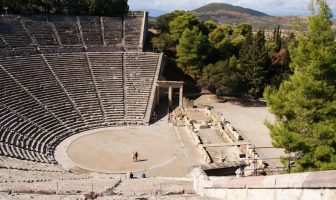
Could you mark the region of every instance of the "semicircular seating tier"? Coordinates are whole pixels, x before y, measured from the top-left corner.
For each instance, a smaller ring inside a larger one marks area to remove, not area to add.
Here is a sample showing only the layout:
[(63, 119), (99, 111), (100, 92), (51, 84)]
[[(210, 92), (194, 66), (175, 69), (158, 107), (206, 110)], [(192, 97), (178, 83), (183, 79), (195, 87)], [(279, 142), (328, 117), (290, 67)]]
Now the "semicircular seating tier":
[(23, 15), (0, 15), (0, 56), (19, 55), (25, 55), (36, 54), (36, 52), (43, 53), (81, 52), (104, 51), (142, 51), (145, 39), (147, 16), (147, 12), (135, 12), (125, 16), (115, 17), (81, 16), (34, 15), (25, 16)]
[(84, 131), (103, 127), (148, 124), (154, 99), (155, 85), (158, 78), (162, 59), (162, 54), (143, 52), (75, 52), (71, 53), (43, 54), (20, 56), (0, 57), (0, 155), (27, 160), (51, 163), (55, 162), (53, 154), (57, 145), (65, 139), (73, 135)]

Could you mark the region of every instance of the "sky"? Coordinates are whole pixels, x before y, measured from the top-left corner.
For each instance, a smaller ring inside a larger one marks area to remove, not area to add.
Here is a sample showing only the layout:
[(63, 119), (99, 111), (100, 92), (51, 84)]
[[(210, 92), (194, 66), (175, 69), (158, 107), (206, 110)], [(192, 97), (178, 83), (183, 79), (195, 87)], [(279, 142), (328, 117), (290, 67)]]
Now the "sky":
[[(280, 16), (291, 15), (309, 15), (308, 5), (311, 0), (128, 0), (129, 4), (131, 10), (156, 9), (166, 11), (172, 11), (177, 9), (184, 10), (192, 10), (208, 3), (217, 2), (227, 3), (243, 7), (252, 9), (263, 12), (270, 15)], [(336, 0), (327, 0), (330, 6), (333, 11), (334, 17), (336, 17)]]

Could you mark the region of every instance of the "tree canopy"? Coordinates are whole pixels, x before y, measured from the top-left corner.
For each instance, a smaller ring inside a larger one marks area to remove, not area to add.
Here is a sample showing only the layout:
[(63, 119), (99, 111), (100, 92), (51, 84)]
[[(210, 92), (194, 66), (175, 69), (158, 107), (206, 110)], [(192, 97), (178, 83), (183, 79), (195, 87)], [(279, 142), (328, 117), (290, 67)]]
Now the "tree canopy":
[(274, 28), (274, 36), (270, 40), (266, 41), (264, 31), (260, 30), (254, 34), (251, 24), (241, 24), (235, 25), (223, 24), (219, 25), (212, 20), (202, 21), (197, 18), (194, 13), (183, 11), (174, 11), (174, 12), (158, 17), (153, 25), (159, 32), (152, 37), (152, 44), (155, 49), (165, 53), (169, 56), (170, 60), (186, 74), (190, 76), (197, 82), (199, 86), (207, 88), (219, 95), (233, 95), (237, 96), (247, 94), (257, 98), (261, 97), (266, 86), (269, 85), (279, 86), (282, 80), (287, 79), (290, 72), (289, 66), (290, 58), (289, 51), (283, 48), (288, 44), (281, 35), (280, 26)]
[(182, 35), (179, 41), (179, 45), (177, 47), (177, 62), (180, 67), (184, 70), (188, 72), (195, 77), (202, 71), (202, 68), (204, 65), (203, 61), (207, 55), (201, 51), (206, 49), (207, 42), (207, 37), (201, 32), (197, 26), (195, 26), (191, 30), (187, 28), (182, 34)]
[(292, 62), (291, 67), (294, 73), (289, 79), (281, 84), (279, 89), (272, 88), (268, 88), (264, 94), (271, 112), (276, 116), (276, 120), (274, 124), (267, 122), (267, 125), (270, 130), (275, 146), (284, 148), (289, 152), (294, 152), (297, 156), (294, 169), (296, 171), (306, 171), (336, 169), (336, 72), (336, 45), (334, 36), (331, 28), (332, 22), (332, 14), (325, 0), (318, 0), (311, 3), (310, 7), (312, 14), (308, 20), (308, 32), (296, 31), (296, 42), (291, 43), (289, 48)]
[(25, 1), (17, 0), (0, 0), (0, 5), (3, 13), (6, 7), (8, 14), (27, 14), (36, 13), (34, 14), (45, 13), (67, 14), (76, 15), (96, 15), (109, 16), (126, 14), (129, 8), (127, 0), (29, 0)]
[(202, 77), (199, 81), (199, 85), (205, 86), (209, 89), (213, 91), (218, 95), (225, 95), (229, 96), (238, 94), (241, 88), (240, 79), (241, 81), (241, 75), (239, 71), (239, 60), (234, 55), (229, 59), (221, 60), (214, 64), (208, 64), (203, 71)]
[(183, 14), (178, 16), (173, 20), (169, 22), (169, 28), (171, 35), (171, 39), (174, 41), (178, 41), (182, 35), (183, 32), (187, 29), (193, 29), (193, 27), (199, 24), (199, 20), (198, 19), (193, 13), (187, 12)]
[(265, 44), (266, 42), (265, 37), (263, 31), (259, 30), (254, 36), (249, 32), (245, 41), (240, 51), (240, 63), (243, 70), (243, 76), (246, 87), (248, 93), (255, 97), (260, 97), (262, 94), (266, 84), (266, 73), (269, 68), (268, 55)]

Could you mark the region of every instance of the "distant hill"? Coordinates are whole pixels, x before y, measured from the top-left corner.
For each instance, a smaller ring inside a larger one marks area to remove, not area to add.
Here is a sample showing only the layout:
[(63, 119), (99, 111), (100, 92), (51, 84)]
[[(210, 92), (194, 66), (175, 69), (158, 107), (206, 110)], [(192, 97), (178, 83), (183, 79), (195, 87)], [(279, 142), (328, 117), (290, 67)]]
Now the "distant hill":
[[(264, 13), (254, 10), (237, 6), (233, 6), (229, 4), (223, 3), (211, 3), (206, 5), (192, 11), (202, 20), (207, 20), (211, 19), (215, 21), (220, 24), (234, 24), (247, 23), (252, 24), (254, 29), (264, 29), (271, 34), (274, 28), (280, 25), (282, 30), (283, 34), (293, 31), (293, 25), (298, 17), (294, 16), (270, 16)], [(301, 17), (301, 23), (306, 24), (308, 17)], [(335, 33), (336, 31), (336, 26), (334, 20), (334, 25), (333, 27)]]
[(208, 13), (232, 12), (237, 12), (242, 14), (246, 14), (254, 16), (268, 16), (267, 14), (254, 10), (248, 8), (244, 8), (239, 6), (234, 6), (229, 4), (223, 3), (211, 3), (194, 10), (193, 10), (194, 12), (199, 13)]

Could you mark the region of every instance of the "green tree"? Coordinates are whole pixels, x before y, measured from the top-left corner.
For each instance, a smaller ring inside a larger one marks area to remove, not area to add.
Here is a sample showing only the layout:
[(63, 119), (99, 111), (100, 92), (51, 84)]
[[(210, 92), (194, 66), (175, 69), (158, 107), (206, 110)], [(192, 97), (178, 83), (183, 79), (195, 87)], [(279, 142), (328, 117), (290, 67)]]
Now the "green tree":
[(171, 38), (173, 41), (178, 42), (181, 37), (183, 32), (187, 29), (188, 29), (192, 30), (194, 26), (198, 26), (200, 22), (199, 21), (197, 17), (192, 13), (191, 12), (187, 12), (177, 17), (173, 20), (169, 22), (169, 29), (171, 34)]
[(170, 38), (170, 35), (167, 33), (161, 33), (152, 38), (152, 41), (153, 47), (161, 52), (166, 52), (168, 49), (174, 45)]
[(267, 70), (266, 81), (269, 86), (273, 86), (277, 88), (278, 88), (283, 81), (288, 79), (288, 78), (291, 73), (290, 66), (289, 68), (290, 60), (290, 56), (289, 52), (287, 48), (287, 45), (288, 41), (292, 38), (285, 38), (284, 42), (283, 43), (282, 39), (280, 27), (278, 24), (278, 27), (274, 29), (273, 37), (272, 39), (267, 41), (266, 44), (266, 48), (268, 52), (269, 56), (270, 64)]
[(278, 25), (277, 28), (274, 29), (273, 34), (273, 38), (272, 38), (266, 42), (266, 47), (268, 51), (272, 53), (277, 52), (279, 52), (281, 50), (282, 46), (282, 39), (281, 34), (280, 25)]
[(82, 14), (87, 15), (101, 15), (108, 16), (126, 14), (128, 11), (128, 0), (29, 0), (25, 1), (19, 0), (0, 0), (0, 8), (8, 7), (8, 13), (13, 14), (26, 14), (37, 13), (35, 14), (44, 13), (50, 13), (65, 14), (78, 15)]
[(229, 25), (225, 25), (218, 27), (213, 31), (209, 34), (209, 42), (221, 53), (224, 58), (223, 60), (230, 57), (232, 53), (233, 50), (232, 39), (233, 28)]
[(238, 68), (238, 59), (234, 55), (229, 59), (222, 61), (220, 61), (215, 64), (211, 64), (207, 65), (204, 69), (202, 78), (200, 79), (198, 83), (200, 86), (208, 88), (211, 91), (215, 92), (218, 97), (224, 95), (228, 96), (235, 95), (239, 94), (240, 90), (240, 74)]
[(252, 27), (247, 24), (241, 24), (235, 27), (228, 25), (222, 25), (213, 30), (209, 35), (209, 42), (214, 48), (212, 55), (214, 55), (211, 62), (205, 62), (209, 64), (204, 68), (202, 76), (198, 83), (201, 87), (205, 87), (219, 95), (232, 95), (237, 96), (243, 93), (247, 86), (246, 74), (247, 75), (246, 69), (243, 69), (238, 58), (241, 47), (244, 43), (245, 48), (241, 51), (246, 53), (244, 53), (246, 63), (243, 67), (249, 66), (254, 63), (251, 60), (251, 54), (254, 44), (254, 38), (252, 34)]
[(187, 12), (185, 11), (180, 10), (176, 10), (172, 12), (167, 14), (163, 15), (160, 16), (155, 19), (155, 24), (154, 28), (160, 31), (160, 33), (168, 33), (169, 31), (169, 23), (179, 16), (183, 15)]
[(204, 35), (209, 35), (209, 33), (210, 33), (217, 28), (217, 27), (216, 23), (212, 20), (209, 20), (202, 22), (199, 24), (200, 28)]
[(274, 29), (273, 38), (274, 43), (276, 44), (276, 48), (275, 50), (276, 52), (280, 51), (281, 47), (282, 47), (282, 43), (281, 34), (280, 25), (278, 25), (278, 27)]
[(244, 43), (247, 32), (252, 30), (251, 26), (244, 24), (240, 25), (236, 26), (238, 27), (233, 27), (229, 25), (223, 25), (218, 27), (212, 31), (209, 35), (209, 42), (221, 53), (222, 59), (222, 60), (229, 59), (234, 54), (237, 58), (239, 55), (239, 51), (243, 43)]
[(95, 14), (96, 6), (96, 0), (84, 0), (84, 5), (82, 7), (82, 11), (84, 11), (84, 13), (87, 13), (91, 15)]
[(246, 36), (251, 30), (252, 32), (252, 26), (250, 24), (246, 24), (242, 23), (244, 24), (238, 24), (240, 25), (236, 26), (233, 32), (233, 36), (236, 37), (241, 36), (239, 35)]
[(273, 41), (269, 40), (271, 41), (267, 41), (266, 44), (266, 48), (268, 52), (273, 53), (275, 52), (275, 54), (278, 50), (277, 44)]
[[(289, 80), (282, 83), (279, 89), (267, 88), (265, 95), (270, 111), (276, 116), (276, 120), (274, 124), (266, 123), (276, 146), (284, 148), (289, 152), (294, 152), (301, 156), (296, 159), (294, 171), (307, 171), (336, 169), (336, 72), (336, 48), (335, 39), (331, 28), (332, 24), (332, 14), (325, 0), (320, 0), (316, 1), (312, 1), (310, 8), (312, 13), (308, 20), (308, 32), (296, 32), (296, 36), (297, 42), (290, 44), (290, 51), (292, 62), (291, 67), (294, 73)], [(317, 6), (318, 12), (314, 12)]]
[(245, 87), (250, 95), (254, 97), (260, 97), (264, 90), (266, 83), (265, 76), (267, 72), (268, 62), (268, 54), (265, 45), (265, 37), (263, 31), (259, 30), (253, 37), (251, 30), (246, 36), (247, 38), (241, 48), (240, 53), (240, 63), (244, 81)]
[(188, 12), (184, 11), (176, 10), (172, 12), (168, 14), (167, 14), (157, 17), (155, 21), (154, 26), (157, 30), (157, 32), (152, 39), (152, 41), (153, 47), (162, 52), (164, 52), (167, 54), (175, 54), (175, 51), (173, 52), (169, 50), (174, 50), (177, 42), (172, 40), (170, 32), (169, 27), (170, 22), (174, 20), (178, 17), (187, 13)]
[(126, 14), (127, 13), (129, 9), (127, 0), (96, 0), (96, 9), (95, 13), (96, 15), (105, 16), (109, 16)]
[(203, 51), (205, 50), (204, 46), (207, 45), (207, 37), (201, 32), (197, 26), (194, 26), (191, 30), (187, 28), (182, 34), (182, 35), (179, 41), (179, 45), (177, 47), (177, 54), (176, 52), (178, 66), (184, 70), (187, 73), (194, 76), (196, 80), (203, 68), (204, 64), (203, 60), (204, 61), (206, 57), (206, 55)]

